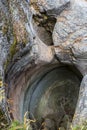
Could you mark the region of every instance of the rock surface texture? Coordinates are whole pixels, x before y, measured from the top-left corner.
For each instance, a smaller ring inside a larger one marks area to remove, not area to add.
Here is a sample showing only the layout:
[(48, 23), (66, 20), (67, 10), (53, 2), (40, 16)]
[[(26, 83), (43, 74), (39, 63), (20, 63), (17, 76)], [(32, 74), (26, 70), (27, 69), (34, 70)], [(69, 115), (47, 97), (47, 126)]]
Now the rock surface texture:
[[(87, 25), (87, 5), (86, 1), (82, 0), (84, 1), (80, 0), (82, 1), (71, 1), (72, 4), (71, 7), (61, 13), (60, 16), (57, 17), (57, 22), (54, 28), (53, 35), (53, 42), (55, 46), (55, 51), (57, 56), (60, 61), (60, 62), (68, 64), (72, 64), (76, 66), (82, 74), (83, 76), (87, 74), (87, 58), (86, 60), (87, 54), (87, 31), (86, 33)], [(83, 80), (80, 89), (79, 99), (77, 107), (76, 114), (78, 117), (78, 119), (83, 120), (81, 119), (86, 117), (86, 107), (83, 106), (86, 106), (86, 100), (82, 98), (86, 98), (86, 91), (87, 90), (83, 89), (86, 85), (86, 81), (87, 80)], [(74, 119), (75, 122), (75, 118), (77, 118), (76, 116)], [(82, 96), (82, 92), (83, 94), (83, 96)], [(85, 101), (80, 101), (83, 100)], [(84, 78), (86, 79), (86, 77)], [(85, 91), (83, 92), (81, 91)], [(79, 109), (78, 107), (79, 105)], [(81, 109), (82, 108), (84, 109)], [(82, 117), (79, 117), (80, 116)]]
[(64, 11), (58, 16), (56, 25), (55, 25), (53, 33), (53, 37), (54, 45), (58, 47), (55, 48), (55, 51), (60, 61), (63, 62), (70, 64), (74, 64), (85, 76), (85, 74), (87, 70), (87, 64), (86, 60), (87, 48), (86, 49), (87, 43), (86, 44), (87, 38), (87, 31), (86, 33), (87, 26), (86, 28), (87, 22), (87, 3), (86, 5), (84, 1), (83, 3), (81, 0), (81, 4), (79, 0), (78, 4), (76, 0), (75, 2), (70, 8), (65, 11)]
[[(0, 85), (0, 90), (4, 89), (7, 100), (4, 101), (4, 104), (8, 106), (11, 118), (23, 121), (23, 117), (26, 111), (31, 112), (31, 118), (33, 118), (32, 115), (36, 118), (45, 118), (46, 127), (50, 128), (50, 124), (52, 121), (52, 129), (56, 129), (63, 126), (66, 130), (67, 123), (62, 121), (66, 119), (70, 120), (74, 126), (81, 123), (87, 119), (87, 82), (87, 21), (87, 0), (32, 0), (28, 1), (24, 0), (1, 0), (0, 3), (0, 81), (4, 83)], [(1, 107), (3, 104), (1, 101)], [(72, 108), (69, 106), (72, 105)], [(66, 117), (68, 114), (68, 118)], [(59, 103), (62, 102), (62, 104)]]

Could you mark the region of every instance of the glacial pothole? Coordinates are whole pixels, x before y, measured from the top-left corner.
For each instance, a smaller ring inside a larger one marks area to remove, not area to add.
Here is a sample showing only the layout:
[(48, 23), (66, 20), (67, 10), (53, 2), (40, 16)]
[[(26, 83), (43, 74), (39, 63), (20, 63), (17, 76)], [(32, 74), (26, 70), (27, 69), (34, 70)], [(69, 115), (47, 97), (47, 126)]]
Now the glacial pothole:
[[(81, 81), (81, 75), (79, 74), (78, 73), (76, 69), (72, 67), (62, 66), (60, 67), (53, 67), (49, 69), (46, 67), (44, 71), (42, 68), (42, 72), (40, 71), (38, 76), (34, 78), (32, 84), (28, 87), (25, 93), (23, 108), (23, 116), (26, 111), (28, 111), (38, 122), (39, 120), (39, 122), (43, 120), (47, 123), (44, 123), (48, 126), (44, 126), (50, 128), (50, 126), (52, 130), (55, 130), (60, 127), (64, 127), (66, 130), (68, 122), (72, 122), (72, 121), (76, 107), (77, 102), (79, 94), (79, 90)], [(47, 72), (46, 70), (47, 69)], [(31, 117), (32, 119), (32, 116)]]

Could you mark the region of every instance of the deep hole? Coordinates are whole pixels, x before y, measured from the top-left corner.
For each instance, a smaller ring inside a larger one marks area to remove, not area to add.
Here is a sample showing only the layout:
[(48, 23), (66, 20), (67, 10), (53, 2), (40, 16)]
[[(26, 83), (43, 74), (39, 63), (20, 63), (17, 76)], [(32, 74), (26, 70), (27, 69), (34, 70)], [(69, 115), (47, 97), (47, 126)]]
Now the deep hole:
[[(49, 129), (56, 130), (60, 127), (62, 127), (66, 129), (67, 127), (68, 122), (72, 122), (73, 115), (74, 115), (78, 98), (80, 85), (81, 81), (81, 74), (80, 76), (78, 72), (74, 67), (70, 67), (62, 66), (64, 67), (60, 67), (52, 68), (48, 71), (47, 72), (43, 70), (42, 69), (43, 74), (38, 76), (28, 88), (25, 94), (24, 105), (24, 113), (28, 108), (28, 110), (31, 114), (31, 118), (33, 117), (37, 119), (37, 124), (38, 124), (39, 121), (39, 125), (37, 125), (37, 128), (41, 127), (40, 126), (40, 123), (45, 122), (45, 126), (43, 127), (48, 127)], [(45, 69), (47, 69), (46, 67)]]

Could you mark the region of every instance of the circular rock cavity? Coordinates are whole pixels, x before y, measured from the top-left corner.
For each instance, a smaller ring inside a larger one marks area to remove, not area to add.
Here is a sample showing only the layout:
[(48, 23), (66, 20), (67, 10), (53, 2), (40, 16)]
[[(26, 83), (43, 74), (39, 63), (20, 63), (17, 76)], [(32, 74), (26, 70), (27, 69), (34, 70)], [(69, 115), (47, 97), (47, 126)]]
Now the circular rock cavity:
[[(76, 70), (72, 69), (69, 67), (61, 66), (63, 67), (57, 67), (49, 69), (47, 67), (47, 72), (46, 69), (38, 73), (40, 74), (33, 76), (35, 77), (32, 82), (28, 87), (25, 94), (23, 107), (23, 114), (22, 112), (23, 116), (26, 111), (27, 111), (31, 112), (29, 113), (38, 120), (41, 121), (39, 120), (43, 119), (49, 122), (54, 122), (56, 125), (55, 127), (59, 128), (60, 127), (65, 127), (67, 126), (67, 122), (69, 121), (71, 122), (74, 114), (77, 102), (79, 92), (79, 88), (81, 80), (80, 76), (76, 73)], [(46, 125), (51, 124), (49, 123)]]

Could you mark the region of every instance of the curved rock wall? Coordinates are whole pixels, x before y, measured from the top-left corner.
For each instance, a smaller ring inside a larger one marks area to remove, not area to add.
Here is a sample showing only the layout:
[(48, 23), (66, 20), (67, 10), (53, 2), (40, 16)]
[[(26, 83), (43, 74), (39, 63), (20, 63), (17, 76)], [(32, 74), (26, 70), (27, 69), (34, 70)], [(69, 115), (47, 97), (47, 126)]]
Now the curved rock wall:
[[(8, 97), (9, 96), (14, 102), (11, 104), (9, 104), (10, 109), (12, 112), (13, 118), (22, 121), (25, 113), (27, 110), (31, 114), (31, 118), (33, 114), (33, 117), (39, 121), (40, 121), (43, 119), (48, 119), (51, 121), (55, 120), (54, 121), (56, 125), (54, 126), (57, 127), (63, 126), (63, 125), (65, 121), (64, 120), (62, 124), (61, 122), (65, 117), (67, 115), (71, 123), (74, 114), (77, 102), (80, 86), (81, 81), (82, 77), (80, 73), (76, 70), (76, 68), (68, 66), (55, 64), (48, 64), (50, 65), (45, 65), (35, 66), (35, 65), (29, 68), (31, 69), (25, 71), (21, 73), (21, 75), (16, 77), (16, 79), (11, 79), (9, 86), (11, 86)], [(67, 119), (64, 127), (66, 128), (67, 126)]]
[[(43, 76), (44, 72), (52, 68), (49, 66), (56, 66), (54, 65), (60, 66), (61, 64), (65, 66), (68, 65), (72, 68), (71, 71), (75, 70), (76, 72), (74, 77), (73, 72), (70, 76), (73, 75), (73, 81), (78, 72), (82, 79), (82, 75), (83, 77), (82, 83), (80, 87), (80, 89), (78, 101), (75, 114), (79, 116), (74, 116), (74, 124), (78, 124), (81, 122), (77, 119), (82, 118), (83, 121), (87, 118), (86, 101), (86, 89), (87, 57), (86, 59), (87, 53), (87, 49), (86, 45), (87, 37), (87, 15), (86, 17), (87, 11), (87, 2), (84, 0), (46, 0), (30, 0), (32, 1), (18, 0), (13, 1), (11, 0), (0, 1), (0, 30), (0, 70), (1, 82), (5, 82), (9, 85), (6, 89), (4, 83), (0, 87), (5, 88), (6, 92), (6, 97), (13, 100), (13, 103), (11, 104), (8, 103), (9, 108), (14, 119), (22, 120), (23, 104), (26, 93), (23, 93), (26, 91), (30, 81), (37, 81), (38, 78), (35, 79), (35, 76), (38, 77), (40, 72)], [(28, 109), (28, 105), (25, 105), (24, 112)], [(53, 73), (54, 77), (52, 79), (58, 74)], [(74, 84), (80, 84), (81, 78), (80, 81)], [(41, 92), (44, 88), (42, 84)], [(27, 104), (27, 98), (24, 104)], [(41, 68), (44, 68), (41, 73)], [(72, 79), (68, 76), (67, 79)], [(66, 76), (62, 78), (65, 79)], [(35, 96), (37, 97), (37, 92)], [(58, 73), (57, 71), (56, 69), (56, 73)], [(85, 105), (85, 107), (81, 107)], [(50, 77), (51, 75), (47, 76)], [(2, 16), (3, 13), (3, 18)], [(29, 98), (30, 101), (30, 97)]]

